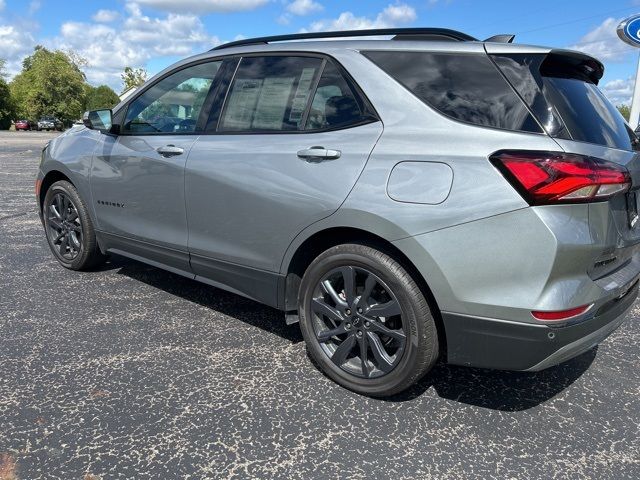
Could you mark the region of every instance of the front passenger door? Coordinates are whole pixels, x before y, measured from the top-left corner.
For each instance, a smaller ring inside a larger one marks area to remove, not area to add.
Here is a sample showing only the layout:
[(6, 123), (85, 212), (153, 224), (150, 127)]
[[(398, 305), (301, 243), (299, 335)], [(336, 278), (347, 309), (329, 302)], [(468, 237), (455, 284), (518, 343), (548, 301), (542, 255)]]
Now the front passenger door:
[(165, 77), (146, 90), (129, 104), (119, 136), (105, 135), (103, 143), (94, 157), (91, 175), (91, 184), (100, 230), (110, 248), (117, 249), (123, 243), (127, 244), (121, 249), (147, 258), (157, 253), (159, 259), (166, 260), (172, 267), (186, 271), (190, 270), (187, 249), (187, 231), (184, 188), (184, 171), (187, 158), (192, 146), (204, 128), (207, 115), (201, 115), (205, 101), (212, 90), (222, 61), (211, 61), (187, 67)]

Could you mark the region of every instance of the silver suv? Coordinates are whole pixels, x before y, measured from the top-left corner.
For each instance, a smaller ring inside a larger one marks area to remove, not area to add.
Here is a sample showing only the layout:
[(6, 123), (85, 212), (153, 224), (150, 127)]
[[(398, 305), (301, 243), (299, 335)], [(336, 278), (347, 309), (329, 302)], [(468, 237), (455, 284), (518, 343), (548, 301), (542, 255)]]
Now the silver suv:
[(64, 267), (76, 270), (92, 268), (109, 253), (120, 254), (282, 309), (284, 321), (299, 322), (311, 357), (330, 378), (355, 391), (375, 397), (403, 391), (430, 370), (439, 357), (452, 364), (524, 371), (538, 371), (590, 350), (618, 327), (636, 298), (640, 270), (638, 205), (640, 177), (637, 137), (597, 87), (604, 66), (584, 53), (512, 44), (512, 36), (497, 36), (482, 42), (462, 33), (440, 29), (402, 29), (295, 35), (244, 40), (189, 58), (161, 72), (113, 110), (87, 112), (84, 123), (52, 141), (44, 150), (35, 190), (51, 252)]

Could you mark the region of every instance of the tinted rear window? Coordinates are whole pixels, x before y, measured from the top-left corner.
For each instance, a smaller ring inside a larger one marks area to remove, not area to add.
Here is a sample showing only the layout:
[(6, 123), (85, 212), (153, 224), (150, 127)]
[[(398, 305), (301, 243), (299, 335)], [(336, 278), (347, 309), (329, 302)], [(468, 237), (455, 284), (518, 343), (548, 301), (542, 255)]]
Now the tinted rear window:
[(562, 138), (566, 138), (624, 150), (633, 150), (634, 136), (617, 110), (605, 97), (590, 77), (584, 73), (588, 70), (588, 65), (584, 65), (574, 59), (557, 55), (535, 55), (519, 54), (517, 55), (497, 55), (493, 57), (504, 74), (529, 105), (540, 122), (551, 136)]
[(519, 131), (542, 133), (541, 128), (518, 96), (500, 73), (489, 57), (483, 54), (457, 54), (422, 52), (407, 52), (395, 51), (371, 51), (362, 53), (423, 101), (445, 115), (460, 121), (482, 126)]

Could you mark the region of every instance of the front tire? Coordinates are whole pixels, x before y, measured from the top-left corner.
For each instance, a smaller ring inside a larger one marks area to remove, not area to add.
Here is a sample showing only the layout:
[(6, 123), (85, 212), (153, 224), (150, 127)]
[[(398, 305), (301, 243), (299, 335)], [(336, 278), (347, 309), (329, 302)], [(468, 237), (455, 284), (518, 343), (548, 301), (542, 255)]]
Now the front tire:
[(412, 385), (432, 368), (439, 354), (438, 336), (434, 319), (426, 299), (417, 283), (397, 261), (388, 255), (369, 246), (357, 244), (344, 244), (329, 249), (314, 260), (304, 274), (300, 290), (298, 307), (301, 329), (311, 356), (327, 376), (348, 389), (370, 396), (388, 396), (401, 392)]
[(68, 181), (58, 181), (51, 185), (46, 194), (43, 204), (43, 219), (47, 240), (52, 252), (61, 265), (72, 270), (84, 270), (94, 267), (103, 261), (105, 257), (98, 248), (94, 227), (85, 204), (82, 200), (74, 186)]

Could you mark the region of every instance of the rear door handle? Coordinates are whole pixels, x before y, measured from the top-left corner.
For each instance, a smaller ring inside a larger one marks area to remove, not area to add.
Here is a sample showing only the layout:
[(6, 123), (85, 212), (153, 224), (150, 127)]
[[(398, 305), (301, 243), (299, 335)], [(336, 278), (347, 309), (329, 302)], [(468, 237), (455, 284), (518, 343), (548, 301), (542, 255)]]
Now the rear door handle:
[(159, 147), (156, 151), (161, 155), (164, 157), (171, 157), (180, 155), (184, 153), (184, 149), (180, 147), (176, 147), (176, 146), (171, 144), (169, 145)]
[(314, 146), (307, 149), (304, 149), (297, 152), (297, 156), (302, 159), (307, 161), (314, 162), (320, 162), (326, 160), (331, 160), (340, 158), (342, 152), (338, 150), (329, 149), (319, 146)]

